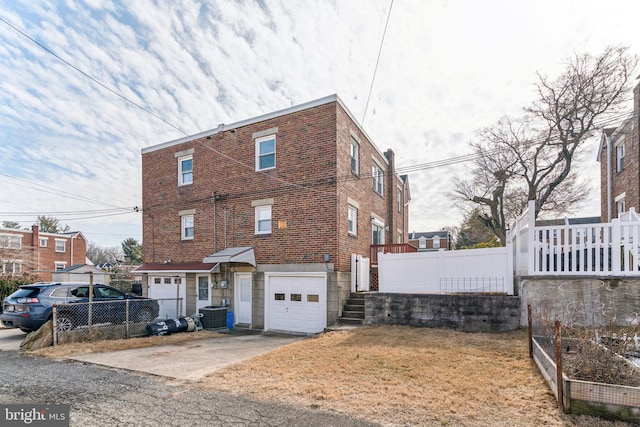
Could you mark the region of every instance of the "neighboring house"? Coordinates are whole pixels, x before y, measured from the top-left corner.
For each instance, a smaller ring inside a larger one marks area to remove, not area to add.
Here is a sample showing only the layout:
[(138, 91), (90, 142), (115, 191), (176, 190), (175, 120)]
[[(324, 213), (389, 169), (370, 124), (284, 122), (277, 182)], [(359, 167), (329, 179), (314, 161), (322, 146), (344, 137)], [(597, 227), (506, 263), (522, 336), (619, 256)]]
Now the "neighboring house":
[(415, 232), (409, 233), (409, 244), (418, 249), (418, 251), (431, 251), (443, 249), (444, 250), (452, 250), (453, 246), (451, 236), (449, 231), (443, 230), (442, 231), (424, 232)]
[(190, 314), (206, 306), (229, 305), (236, 325), (255, 329), (313, 333), (335, 323), (349, 294), (351, 286), (352, 254), (368, 257), (371, 244), (407, 243), (409, 187), (407, 177), (396, 175), (393, 150), (379, 151), (338, 96), (334, 95), (289, 108), (142, 149), (143, 201), (143, 264), (133, 272), (144, 275), (150, 297), (182, 298), (185, 303), (183, 313)]
[(109, 284), (110, 280), (110, 274), (99, 268), (88, 264), (77, 264), (52, 273), (52, 281), (59, 282), (90, 282), (90, 273), (93, 273), (93, 283)]
[(37, 225), (33, 225), (31, 230), (0, 228), (0, 273), (17, 275), (26, 272), (32, 272), (40, 276), (43, 281), (52, 281), (52, 272), (63, 270), (73, 265), (84, 263), (86, 259), (86, 251), (87, 241), (81, 232), (55, 233), (41, 233)]
[(633, 89), (633, 115), (628, 119), (622, 122), (618, 127), (604, 129), (601, 137), (597, 160), (600, 162), (601, 180), (601, 215), (603, 222), (609, 222), (634, 207), (637, 211), (640, 206), (640, 166), (639, 161), (640, 145), (640, 83)]

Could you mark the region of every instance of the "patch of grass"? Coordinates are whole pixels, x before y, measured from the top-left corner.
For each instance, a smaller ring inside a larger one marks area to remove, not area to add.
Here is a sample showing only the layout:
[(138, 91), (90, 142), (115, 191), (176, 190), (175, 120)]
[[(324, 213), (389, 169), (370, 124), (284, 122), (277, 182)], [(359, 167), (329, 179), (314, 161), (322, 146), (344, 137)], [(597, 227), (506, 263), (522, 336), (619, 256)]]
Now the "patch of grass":
[[(202, 381), (200, 386), (226, 392), (247, 395), (254, 398), (346, 413), (392, 426), (417, 425), (432, 426), (542, 426), (593, 425), (593, 423), (581, 424), (578, 419), (562, 414), (542, 377), (528, 356), (526, 331), (492, 334), (473, 334), (444, 330), (395, 326), (381, 326), (326, 333), (312, 339), (300, 341), (228, 368)], [(606, 426), (615, 425), (603, 420)]]

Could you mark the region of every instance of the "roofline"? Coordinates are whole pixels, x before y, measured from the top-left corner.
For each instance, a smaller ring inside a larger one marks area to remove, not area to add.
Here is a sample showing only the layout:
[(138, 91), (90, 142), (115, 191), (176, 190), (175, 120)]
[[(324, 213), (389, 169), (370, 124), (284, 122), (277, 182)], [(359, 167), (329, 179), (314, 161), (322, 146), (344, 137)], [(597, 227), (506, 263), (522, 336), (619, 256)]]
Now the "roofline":
[(228, 125), (224, 124), (220, 124), (217, 128), (199, 132), (194, 134), (151, 146), (142, 148), (141, 153), (144, 154), (203, 138), (223, 132), (228, 131), (260, 122), (290, 114), (302, 111), (319, 106), (329, 104), (336, 101), (339, 104), (362, 133), (368, 140), (384, 161), (388, 164), (388, 160), (384, 154), (376, 145), (371, 138), (365, 131), (362, 126), (337, 94), (327, 96), (283, 109), (235, 122)]

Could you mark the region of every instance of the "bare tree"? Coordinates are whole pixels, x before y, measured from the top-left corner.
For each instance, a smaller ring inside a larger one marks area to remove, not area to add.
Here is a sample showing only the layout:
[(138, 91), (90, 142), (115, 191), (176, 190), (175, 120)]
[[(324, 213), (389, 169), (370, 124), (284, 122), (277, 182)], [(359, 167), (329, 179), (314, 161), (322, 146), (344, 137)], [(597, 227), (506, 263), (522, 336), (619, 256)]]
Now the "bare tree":
[(102, 247), (90, 241), (87, 246), (86, 255), (95, 265), (103, 264), (107, 263), (111, 263), (115, 264), (123, 260), (123, 254), (121, 250), (117, 247)]
[(506, 243), (506, 228), (524, 208), (529, 200), (535, 200), (535, 216), (544, 210), (559, 213), (571, 212), (588, 194), (588, 185), (579, 179), (572, 165), (580, 156), (579, 150), (586, 140), (618, 113), (629, 89), (629, 80), (638, 61), (636, 56), (628, 54), (625, 47), (608, 47), (600, 56), (594, 57), (588, 54), (577, 55), (570, 60), (564, 73), (554, 81), (539, 73), (536, 87), (539, 99), (526, 109), (524, 117), (517, 119), (503, 118), (495, 126), (479, 131), (479, 142), (471, 144), (476, 155), (472, 172), (474, 178), (470, 181), (458, 180), (454, 183), (453, 198), (475, 203), (483, 209), (488, 225), (502, 242)]

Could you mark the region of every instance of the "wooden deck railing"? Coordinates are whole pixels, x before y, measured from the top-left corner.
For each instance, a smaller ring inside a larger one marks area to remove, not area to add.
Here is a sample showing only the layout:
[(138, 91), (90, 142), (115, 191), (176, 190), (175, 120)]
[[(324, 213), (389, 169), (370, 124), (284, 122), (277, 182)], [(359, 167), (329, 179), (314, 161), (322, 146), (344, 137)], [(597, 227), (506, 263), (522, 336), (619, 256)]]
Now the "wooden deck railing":
[(406, 243), (399, 244), (393, 244), (371, 245), (370, 248), (370, 255), (371, 265), (378, 265), (378, 253), (402, 253), (417, 252), (417, 248), (413, 246)]

